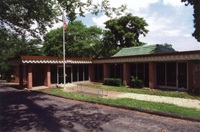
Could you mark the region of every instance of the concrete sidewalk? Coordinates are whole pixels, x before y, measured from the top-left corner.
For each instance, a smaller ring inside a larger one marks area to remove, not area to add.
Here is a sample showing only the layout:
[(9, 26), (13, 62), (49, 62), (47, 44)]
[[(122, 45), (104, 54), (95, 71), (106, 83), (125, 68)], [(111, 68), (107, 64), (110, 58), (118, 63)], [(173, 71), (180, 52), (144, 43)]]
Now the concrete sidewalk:
[(193, 108), (195, 108), (200, 109), (200, 100), (192, 99), (177, 98), (173, 97), (158, 96), (152, 95), (143, 94), (127, 93), (123, 93), (118, 95), (117, 94), (116, 98), (130, 98), (140, 100), (149, 101), (156, 102), (165, 103), (172, 104), (184, 107)]
[(109, 90), (100, 91), (103, 89), (98, 89), (85, 86), (81, 86), (81, 88), (78, 84), (78, 86), (75, 84), (69, 84), (65, 90), (63, 91), (70, 92), (77, 92), (85, 94), (85, 93), (89, 93), (95, 95), (96, 93), (96, 96), (101, 95), (101, 97), (108, 98), (116, 99), (121, 98), (129, 98), (139, 100), (141, 100), (155, 102), (165, 103), (172, 104), (179, 106), (190, 108), (195, 108), (200, 109), (200, 100), (194, 99), (188, 99), (172, 97), (159, 96), (143, 94), (130, 93), (126, 93), (113, 91), (107, 91)]

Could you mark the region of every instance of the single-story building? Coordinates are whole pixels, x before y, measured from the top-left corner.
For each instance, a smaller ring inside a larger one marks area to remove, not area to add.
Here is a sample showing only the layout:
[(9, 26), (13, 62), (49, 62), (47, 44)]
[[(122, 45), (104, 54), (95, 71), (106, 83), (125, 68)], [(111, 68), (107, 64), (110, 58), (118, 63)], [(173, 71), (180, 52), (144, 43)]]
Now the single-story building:
[[(124, 48), (112, 57), (104, 58), (66, 58), (65, 64), (66, 66), (66, 82), (69, 83), (83, 81), (102, 82), (106, 78), (121, 78), (128, 85), (130, 84), (131, 76), (136, 76), (144, 81), (145, 87), (156, 88), (167, 88), (177, 90), (184, 90), (190, 92), (200, 92), (200, 50), (192, 51), (188, 51), (178, 52), (173, 49), (169, 46), (165, 45), (147, 45), (143, 46), (127, 48)], [(21, 86), (25, 83), (27, 83), (27, 87), (30, 89), (35, 86), (39, 86), (44, 85), (51, 88), (51, 84), (58, 84), (63, 83), (63, 57), (33, 56), (21, 56), (20, 58), (10, 61), (11, 65), (15, 66), (15, 82), (19, 82)]]

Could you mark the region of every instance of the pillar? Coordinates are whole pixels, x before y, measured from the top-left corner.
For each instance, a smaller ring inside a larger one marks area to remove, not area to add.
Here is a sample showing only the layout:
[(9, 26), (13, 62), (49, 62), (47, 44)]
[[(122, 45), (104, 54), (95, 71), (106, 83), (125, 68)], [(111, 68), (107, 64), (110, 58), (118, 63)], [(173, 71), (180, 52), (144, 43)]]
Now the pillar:
[(152, 89), (156, 87), (156, 69), (155, 62), (149, 62), (149, 87)]
[(16, 66), (15, 67), (15, 81), (13, 82), (18, 83), (19, 83), (19, 76), (20, 66), (18, 65)]
[(24, 69), (22, 64), (20, 64), (18, 68), (19, 68), (19, 83), (20, 87), (23, 87), (24, 73)]
[(199, 61), (195, 63), (195, 67), (194, 70), (195, 68), (194, 72), (194, 76), (195, 84), (194, 83), (195, 90), (195, 94), (200, 94), (200, 61)]
[(188, 91), (191, 92), (192, 92), (192, 91), (194, 87), (194, 62), (192, 61), (188, 61)]
[(130, 85), (130, 64), (128, 63), (124, 63), (123, 66), (123, 82), (126, 82), (127, 85)]
[(188, 92), (196, 93), (196, 94), (198, 93), (199, 95), (200, 91), (200, 62), (196, 61), (188, 61)]
[(32, 89), (33, 84), (32, 77), (32, 65), (28, 65), (28, 81), (27, 85), (28, 89)]
[(51, 76), (50, 65), (48, 65), (50, 64), (46, 65), (46, 70), (44, 71), (46, 71), (45, 75), (46, 73), (45, 80), (45, 87), (46, 85), (49, 89), (51, 85)]
[(89, 66), (89, 81), (94, 82), (95, 81), (94, 70), (94, 65), (92, 64), (90, 65)]

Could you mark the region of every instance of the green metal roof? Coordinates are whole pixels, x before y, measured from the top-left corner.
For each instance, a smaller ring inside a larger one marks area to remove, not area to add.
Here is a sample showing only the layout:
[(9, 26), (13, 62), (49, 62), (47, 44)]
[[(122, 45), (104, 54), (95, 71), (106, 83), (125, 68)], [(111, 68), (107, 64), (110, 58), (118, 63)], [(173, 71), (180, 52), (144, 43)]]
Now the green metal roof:
[(138, 55), (150, 54), (163, 53), (172, 52), (176, 52), (171, 46), (167, 45), (162, 45), (157, 44), (153, 45), (147, 45), (134, 47), (124, 48), (119, 51), (119, 52), (114, 55), (113, 56), (113, 57), (122, 56)]

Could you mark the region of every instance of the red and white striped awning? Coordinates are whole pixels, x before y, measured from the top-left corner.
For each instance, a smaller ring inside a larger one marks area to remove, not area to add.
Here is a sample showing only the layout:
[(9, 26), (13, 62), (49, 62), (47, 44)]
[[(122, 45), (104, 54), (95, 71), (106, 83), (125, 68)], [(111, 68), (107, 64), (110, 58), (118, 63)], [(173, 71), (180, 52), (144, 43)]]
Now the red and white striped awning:
[[(34, 59), (33, 61), (33, 59), (29, 60), (30, 59), (26, 59), (22, 60), (22, 63), (25, 64), (63, 64), (63, 60), (38, 60)], [(91, 61), (87, 60), (89, 61), (83, 60), (65, 60), (65, 63), (68, 64), (90, 64), (93, 62)]]
[[(12, 65), (27, 64), (63, 64), (63, 58), (61, 57), (56, 57), (40, 56), (21, 56), (20, 58), (11, 60), (10, 63)], [(66, 57), (65, 63), (68, 64), (92, 64), (92, 59), (90, 58), (80, 58)]]

